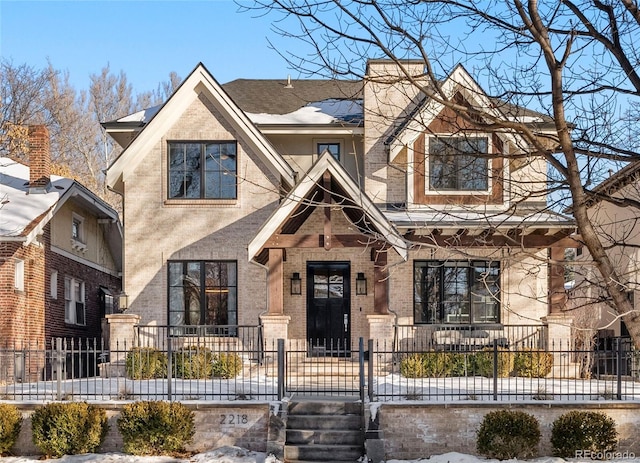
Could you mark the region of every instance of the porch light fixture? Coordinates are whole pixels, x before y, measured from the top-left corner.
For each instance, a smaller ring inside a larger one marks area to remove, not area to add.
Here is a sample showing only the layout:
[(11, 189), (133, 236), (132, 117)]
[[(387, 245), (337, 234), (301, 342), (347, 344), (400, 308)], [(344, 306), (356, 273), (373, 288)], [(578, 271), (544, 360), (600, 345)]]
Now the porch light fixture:
[(292, 275), (291, 280), (291, 295), (301, 295), (301, 282), (300, 273), (296, 272), (295, 271)]
[(124, 312), (128, 307), (128, 296), (125, 292), (121, 292), (118, 296), (118, 308), (120, 312)]
[(364, 275), (364, 273), (360, 272), (357, 273), (356, 284), (356, 295), (367, 295), (367, 281)]

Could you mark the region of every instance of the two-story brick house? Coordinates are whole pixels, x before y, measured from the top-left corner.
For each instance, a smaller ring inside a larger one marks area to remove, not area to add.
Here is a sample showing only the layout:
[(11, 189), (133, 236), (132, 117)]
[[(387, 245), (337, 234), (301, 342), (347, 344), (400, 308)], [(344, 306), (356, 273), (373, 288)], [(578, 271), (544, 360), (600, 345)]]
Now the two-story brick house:
[(122, 227), (117, 212), (93, 193), (73, 179), (52, 175), (49, 148), (49, 134), (46, 126), (30, 126), (29, 131), (29, 166), (8, 157), (0, 158), (0, 348), (17, 350), (29, 348), (34, 350), (33, 359), (25, 365), (30, 371), (22, 371), (20, 375), (41, 376), (42, 359), (36, 359), (37, 349), (45, 349), (53, 338), (61, 337), (79, 340), (95, 339), (99, 346), (101, 334), (101, 317), (117, 308), (116, 298), (121, 292)]
[[(425, 98), (401, 76), (396, 65), (386, 60), (370, 60), (365, 80), (236, 80), (221, 86), (200, 63), (165, 104), (103, 125), (125, 149), (108, 169), (107, 184), (124, 197), (124, 289), (130, 300), (130, 312), (140, 315), (142, 323), (182, 327), (192, 325), (262, 325), (266, 338), (309, 339), (321, 350), (336, 345), (348, 352), (359, 337), (383, 340), (396, 336), (440, 339), (443, 332), (451, 343), (465, 328), (491, 339), (512, 337), (503, 328), (517, 324), (540, 326), (564, 304), (563, 269), (557, 261), (574, 229), (572, 219), (547, 211), (545, 194), (546, 162), (528, 151), (523, 139), (510, 131), (483, 132), (471, 123), (462, 122), (441, 105)], [(490, 108), (494, 116), (524, 120), (542, 135), (553, 133), (553, 122), (541, 115), (489, 99), (461, 65), (443, 83), (443, 89), (462, 103)], [(411, 61), (404, 64), (415, 76), (422, 74), (423, 62)]]

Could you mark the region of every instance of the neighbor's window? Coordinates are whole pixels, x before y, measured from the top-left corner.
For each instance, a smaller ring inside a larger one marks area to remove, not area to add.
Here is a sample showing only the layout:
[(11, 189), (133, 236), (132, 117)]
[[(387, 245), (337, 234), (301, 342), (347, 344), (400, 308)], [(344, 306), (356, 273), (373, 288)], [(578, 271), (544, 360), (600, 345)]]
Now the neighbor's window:
[(14, 288), (19, 291), (24, 291), (24, 260), (16, 260), (14, 266)]
[(317, 143), (317, 152), (319, 156), (323, 154), (327, 150), (336, 160), (340, 161), (341, 154), (340, 147), (340, 143)]
[(484, 137), (431, 137), (429, 141), (429, 190), (478, 191), (488, 190), (488, 157), (479, 157), (478, 154), (488, 154), (488, 139)]
[(83, 218), (73, 213), (72, 223), (72, 227), (71, 238), (75, 241), (82, 243), (85, 241), (83, 224), (84, 220)]
[(57, 299), (58, 295), (58, 271), (54, 270), (51, 274), (50, 279), (50, 295), (51, 299)]
[(69, 324), (86, 325), (85, 310), (85, 282), (69, 277), (65, 277), (65, 322)]
[(414, 319), (416, 324), (465, 324), (498, 323), (500, 310), (500, 266), (499, 262), (481, 261), (452, 261), (430, 260), (428, 261), (414, 261)]
[(169, 199), (235, 199), (237, 195), (237, 145), (235, 141), (225, 142), (181, 143), (175, 142), (169, 143), (169, 150), (168, 195)]
[[(168, 263), (169, 275), (169, 318), (171, 326), (216, 325), (237, 325), (237, 263), (233, 261), (172, 261)], [(233, 330), (226, 330), (221, 332), (227, 334)]]

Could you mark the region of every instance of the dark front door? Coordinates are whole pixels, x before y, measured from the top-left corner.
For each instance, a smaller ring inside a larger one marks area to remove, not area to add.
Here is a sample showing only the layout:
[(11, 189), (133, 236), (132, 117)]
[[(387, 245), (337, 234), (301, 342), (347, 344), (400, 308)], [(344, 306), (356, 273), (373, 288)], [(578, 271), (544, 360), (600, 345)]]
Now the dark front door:
[(308, 262), (307, 267), (307, 337), (311, 344), (312, 353), (340, 356), (350, 355), (350, 264), (346, 262)]

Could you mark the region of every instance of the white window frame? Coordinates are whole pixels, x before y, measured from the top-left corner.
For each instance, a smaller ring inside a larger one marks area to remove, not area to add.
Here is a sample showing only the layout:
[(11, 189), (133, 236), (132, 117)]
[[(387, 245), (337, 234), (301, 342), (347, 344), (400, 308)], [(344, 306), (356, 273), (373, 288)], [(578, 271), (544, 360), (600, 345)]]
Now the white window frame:
[[(71, 231), (71, 245), (74, 250), (82, 251), (86, 251), (87, 247), (86, 243), (86, 239), (85, 218), (75, 213), (72, 214)], [(77, 222), (77, 234), (74, 234), (75, 225)]]
[(24, 260), (20, 259), (16, 259), (14, 266), (14, 289), (18, 291), (24, 291), (25, 269)]
[[(65, 323), (78, 325), (82, 326), (86, 326), (86, 314), (85, 291), (85, 285), (84, 281), (69, 277), (65, 277)], [(79, 307), (82, 311), (82, 320), (79, 321), (77, 315)]]
[(432, 139), (445, 138), (487, 138), (487, 154), (493, 153), (493, 141), (491, 135), (487, 133), (442, 134), (435, 134), (426, 136), (425, 143), (425, 151), (424, 170), (425, 180), (424, 191), (425, 195), (458, 195), (462, 196), (475, 195), (491, 195), (492, 191), (492, 173), (491, 158), (487, 158), (486, 162), (487, 166), (487, 189), (483, 190), (448, 190), (430, 189), (430, 148)]
[(58, 272), (59, 271), (55, 270), (51, 272), (50, 281), (50, 295), (51, 299), (57, 299), (58, 297)]

